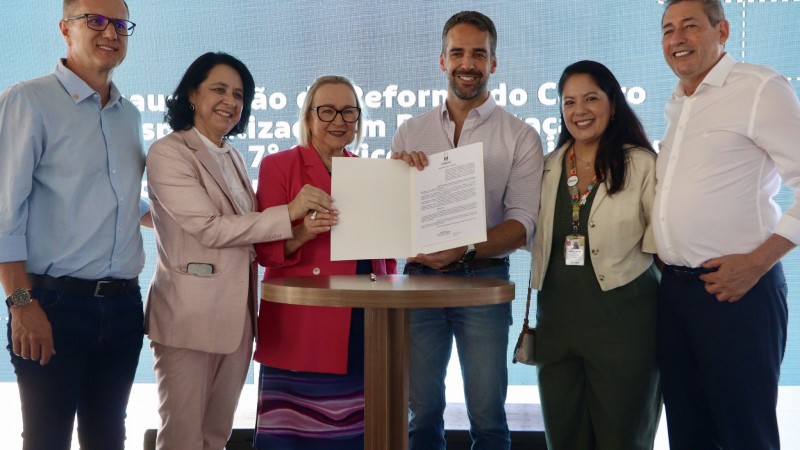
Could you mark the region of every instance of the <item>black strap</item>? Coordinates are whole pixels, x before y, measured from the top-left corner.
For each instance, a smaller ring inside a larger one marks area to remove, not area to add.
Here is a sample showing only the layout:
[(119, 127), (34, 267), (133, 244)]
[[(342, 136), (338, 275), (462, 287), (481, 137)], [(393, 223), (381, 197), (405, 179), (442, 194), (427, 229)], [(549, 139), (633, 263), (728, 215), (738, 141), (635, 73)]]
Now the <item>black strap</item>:
[(114, 279), (110, 278), (97, 280), (89, 280), (71, 277), (54, 277), (46, 275), (30, 274), (28, 275), (34, 288), (64, 292), (72, 294), (99, 297), (109, 297), (119, 295), (125, 292), (128, 288), (138, 287), (138, 278), (128, 279)]

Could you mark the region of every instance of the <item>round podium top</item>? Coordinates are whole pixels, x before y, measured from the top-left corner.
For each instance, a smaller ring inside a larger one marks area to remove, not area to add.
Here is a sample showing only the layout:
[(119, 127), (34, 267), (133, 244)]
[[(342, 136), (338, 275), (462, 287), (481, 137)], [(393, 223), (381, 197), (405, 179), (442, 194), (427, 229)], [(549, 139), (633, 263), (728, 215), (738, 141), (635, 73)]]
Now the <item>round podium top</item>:
[(515, 291), (513, 282), (499, 279), (418, 275), (380, 275), (372, 282), (369, 275), (340, 275), (336, 276), (292, 277), (270, 279), (262, 282), (262, 299), (278, 303), (315, 306), (330, 306), (366, 308), (414, 308), (474, 306), (505, 303), (514, 299)]

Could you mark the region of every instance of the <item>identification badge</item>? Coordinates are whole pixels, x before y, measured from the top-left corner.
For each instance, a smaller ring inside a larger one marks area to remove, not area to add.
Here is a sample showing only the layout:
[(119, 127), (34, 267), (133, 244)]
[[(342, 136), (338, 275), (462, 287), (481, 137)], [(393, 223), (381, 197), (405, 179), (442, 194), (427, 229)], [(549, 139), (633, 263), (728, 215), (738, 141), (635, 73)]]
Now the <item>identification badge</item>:
[(585, 250), (585, 237), (578, 234), (574, 234), (566, 236), (565, 249), (565, 257), (566, 265), (571, 266), (584, 266)]

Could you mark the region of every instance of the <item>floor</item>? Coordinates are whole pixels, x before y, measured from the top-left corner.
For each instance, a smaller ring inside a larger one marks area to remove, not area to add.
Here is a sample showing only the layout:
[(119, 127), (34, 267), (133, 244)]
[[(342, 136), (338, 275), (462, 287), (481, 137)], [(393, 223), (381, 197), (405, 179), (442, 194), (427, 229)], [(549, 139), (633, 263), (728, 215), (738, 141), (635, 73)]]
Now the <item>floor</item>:
[[(139, 450), (143, 448), (143, 438), (145, 430), (158, 427), (157, 406), (158, 402), (155, 384), (138, 384), (134, 386), (128, 413), (128, 443), (126, 448)], [(0, 437), (3, 449), (12, 450), (21, 448), (21, 420), (19, 414), (19, 398), (15, 383), (0, 383)], [(783, 448), (800, 448), (800, 429), (796, 424), (800, 423), (800, 387), (781, 387), (778, 408), (779, 421)], [(508, 412), (510, 426), (515, 430), (541, 429), (540, 416), (535, 408), (526, 405), (520, 400), (539, 402), (535, 387), (512, 386), (509, 390)], [(256, 388), (253, 384), (245, 386), (235, 421), (235, 428), (250, 428), (254, 425)], [(466, 425), (465, 415), (462, 403), (464, 399), (455, 394), (448, 394), (448, 402), (454, 404), (446, 415), (448, 429), (463, 429)], [(668, 450), (668, 445), (664, 421), (662, 419), (656, 442), (656, 450)], [(72, 447), (77, 450), (77, 440)]]

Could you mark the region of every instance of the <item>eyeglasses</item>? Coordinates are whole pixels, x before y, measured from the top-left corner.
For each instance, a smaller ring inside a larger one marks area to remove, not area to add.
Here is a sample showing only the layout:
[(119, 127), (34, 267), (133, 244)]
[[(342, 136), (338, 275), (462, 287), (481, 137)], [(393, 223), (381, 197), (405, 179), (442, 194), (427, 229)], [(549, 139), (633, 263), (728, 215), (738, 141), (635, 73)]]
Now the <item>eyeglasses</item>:
[(90, 29), (97, 31), (105, 31), (110, 23), (112, 24), (114, 31), (121, 36), (130, 36), (133, 32), (136, 24), (127, 20), (107, 17), (99, 14), (83, 14), (63, 19), (66, 21), (85, 18), (86, 22), (86, 26)]
[(337, 114), (340, 114), (343, 120), (348, 123), (354, 123), (358, 121), (361, 111), (359, 107), (348, 107), (338, 110), (330, 106), (319, 106), (311, 109), (315, 109), (319, 120), (326, 122), (333, 122), (335, 119)]

